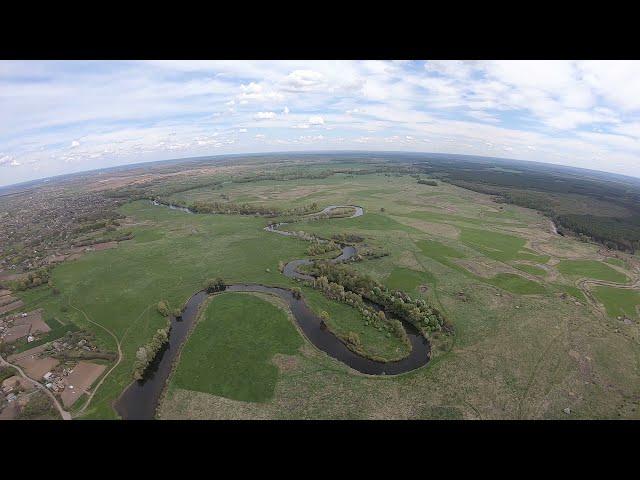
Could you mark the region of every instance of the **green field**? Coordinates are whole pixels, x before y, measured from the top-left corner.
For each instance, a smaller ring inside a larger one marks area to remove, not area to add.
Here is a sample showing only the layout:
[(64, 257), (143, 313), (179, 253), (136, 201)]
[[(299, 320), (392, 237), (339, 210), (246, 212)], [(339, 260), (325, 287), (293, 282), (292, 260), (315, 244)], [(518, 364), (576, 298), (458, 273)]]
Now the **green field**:
[(302, 338), (294, 326), (281, 309), (255, 296), (239, 293), (226, 293), (216, 297), (209, 302), (197, 325), (183, 348), (179, 365), (172, 379), (172, 388), (180, 388), (222, 396), (227, 398), (249, 402), (265, 402), (272, 398), (278, 378), (278, 369), (272, 360), (276, 354), (293, 355), (303, 344)]
[(534, 294), (540, 294), (545, 293), (545, 288), (537, 282), (534, 282), (518, 275), (506, 273), (501, 273), (487, 280), (487, 281), (493, 285), (513, 293), (525, 295)]
[(563, 260), (558, 264), (557, 269), (563, 274), (576, 277), (586, 277), (595, 279), (620, 283), (624, 283), (628, 281), (628, 277), (605, 264), (601, 262), (593, 260)]
[[(329, 237), (334, 234), (361, 235), (363, 244), (386, 251), (388, 256), (351, 263), (350, 267), (390, 287), (433, 302), (453, 326), (454, 335), (432, 334), (433, 360), (421, 369), (391, 378), (360, 375), (314, 348), (298, 331), (282, 308), (256, 296), (226, 293), (212, 300), (186, 344), (160, 411), (161, 418), (307, 418), (311, 419), (410, 418), (524, 419), (567, 418), (562, 409), (570, 406), (575, 418), (639, 418), (631, 403), (640, 390), (638, 346), (631, 337), (615, 334), (574, 281), (583, 277), (627, 283), (628, 277), (598, 259), (598, 247), (568, 237), (550, 236), (548, 220), (532, 210), (495, 203), (491, 197), (439, 181), (438, 188), (419, 185), (411, 175), (374, 173), (351, 175), (342, 173), (322, 179), (264, 180), (188, 189), (188, 179), (180, 179), (181, 191), (168, 195), (176, 201), (219, 201), (223, 193), (230, 201), (273, 206), (285, 209), (317, 203), (320, 209), (330, 204), (361, 205), (365, 211), (364, 217), (315, 220), (303, 219), (284, 228)], [(89, 253), (53, 268), (51, 278), (60, 295), (43, 286), (20, 293), (26, 310), (41, 307), (63, 324), (92, 329), (101, 347), (116, 352), (116, 343), (108, 332), (88, 322), (88, 318), (116, 335), (125, 357), (100, 388), (82, 418), (116, 418), (111, 404), (131, 381), (135, 353), (164, 322), (155, 305), (164, 298), (173, 309), (180, 306), (211, 277), (221, 276), (228, 282), (247, 282), (288, 287), (297, 285), (278, 271), (278, 263), (307, 256), (308, 242), (263, 231), (268, 219), (249, 216), (190, 214), (152, 205), (147, 201), (133, 201), (119, 208), (135, 237), (110, 250)], [(303, 286), (303, 293), (312, 310), (329, 313), (328, 327), (339, 336), (358, 333), (365, 353), (390, 359), (407, 354), (406, 346), (394, 336), (365, 325), (355, 308), (328, 299), (315, 290)], [(633, 290), (595, 290), (610, 315), (632, 315), (638, 292)], [(335, 166), (314, 164), (314, 171)], [(152, 188), (162, 193), (162, 183)]]
[(615, 318), (619, 316), (625, 316), (631, 319), (640, 320), (640, 315), (638, 309), (640, 305), (640, 292), (626, 289), (603, 286), (599, 286), (594, 289), (594, 293), (598, 300), (604, 304), (607, 313), (610, 317)]
[(514, 264), (515, 268), (519, 269), (528, 273), (539, 276), (543, 277), (548, 273), (544, 269), (533, 265), (521, 264)]

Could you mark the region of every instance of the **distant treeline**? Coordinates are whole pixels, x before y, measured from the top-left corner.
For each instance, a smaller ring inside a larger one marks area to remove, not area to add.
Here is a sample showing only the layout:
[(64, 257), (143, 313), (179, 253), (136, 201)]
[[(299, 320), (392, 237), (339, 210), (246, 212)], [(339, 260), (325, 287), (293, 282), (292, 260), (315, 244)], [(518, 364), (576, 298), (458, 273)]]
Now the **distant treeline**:
[[(552, 166), (546, 167), (534, 164), (530, 166), (516, 163), (512, 166), (503, 162), (498, 164), (463, 161), (429, 160), (429, 164), (420, 164), (422, 171), (457, 186), (498, 197), (500, 201), (540, 211), (552, 219), (562, 234), (573, 233), (581, 237), (593, 240), (610, 248), (633, 252), (640, 250), (640, 188), (630, 180), (614, 178), (608, 179), (603, 173), (599, 176), (590, 172), (582, 174), (580, 170), (561, 170)], [(571, 212), (573, 202), (577, 195), (599, 201), (600, 210), (598, 215)], [(562, 206), (561, 210), (547, 198), (551, 193)], [(629, 212), (628, 216), (620, 216), (620, 207)], [(611, 214), (607, 215), (606, 204), (611, 205)]]

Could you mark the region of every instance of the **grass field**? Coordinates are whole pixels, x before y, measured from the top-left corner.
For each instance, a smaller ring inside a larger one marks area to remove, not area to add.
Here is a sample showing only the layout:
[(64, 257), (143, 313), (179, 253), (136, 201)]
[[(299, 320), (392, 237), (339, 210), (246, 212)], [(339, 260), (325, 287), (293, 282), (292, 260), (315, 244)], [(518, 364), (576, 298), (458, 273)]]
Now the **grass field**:
[(628, 277), (622, 273), (615, 270), (602, 262), (591, 260), (562, 260), (557, 267), (560, 272), (566, 275), (577, 277), (586, 277), (595, 279), (620, 283), (624, 283), (628, 281)]
[[(351, 267), (388, 285), (431, 300), (455, 327), (455, 337), (434, 341), (435, 359), (425, 367), (398, 377), (376, 378), (358, 375), (314, 348), (297, 331), (284, 312), (263, 299), (227, 293), (212, 301), (186, 349), (161, 410), (161, 418), (567, 418), (562, 409), (570, 406), (573, 418), (639, 418), (637, 400), (640, 388), (638, 325), (612, 327), (593, 311), (575, 282), (581, 276), (625, 283), (629, 278), (605, 262), (595, 246), (549, 233), (549, 220), (533, 211), (511, 205), (498, 205), (488, 196), (440, 182), (437, 188), (419, 184), (410, 175), (340, 175), (324, 179), (228, 183), (217, 189), (205, 187), (173, 194), (175, 200), (219, 200), (224, 193), (231, 201), (271, 205), (284, 209), (317, 203), (320, 208), (330, 204), (359, 205), (366, 211), (363, 217), (299, 222), (286, 227), (328, 237), (343, 232), (362, 236), (365, 244), (387, 250), (389, 256), (355, 263)], [(83, 315), (105, 327), (119, 339), (125, 359), (107, 379), (88, 408), (86, 418), (115, 418), (111, 403), (130, 382), (135, 352), (163, 322), (154, 305), (163, 298), (174, 308), (180, 306), (209, 278), (220, 275), (228, 281), (287, 286), (296, 284), (278, 272), (278, 262), (306, 257), (307, 242), (262, 231), (267, 219), (224, 215), (191, 215), (138, 201), (121, 207), (136, 236), (115, 249), (92, 253), (53, 268), (52, 281), (62, 293), (56, 297), (45, 286), (19, 294), (29, 308), (41, 307), (64, 323), (93, 329), (101, 345), (115, 352), (115, 342), (107, 332), (90, 324)], [(330, 313), (329, 327), (339, 334), (356, 331), (368, 353), (389, 356), (401, 354), (404, 344), (372, 328), (365, 328), (352, 308), (328, 300), (315, 291), (303, 289), (311, 308)], [(628, 311), (636, 300), (637, 291), (605, 293), (601, 300), (611, 312)], [(249, 349), (255, 350), (255, 357), (243, 354)]]
[(193, 332), (183, 348), (179, 365), (172, 379), (171, 387), (223, 396), (230, 399), (248, 402), (265, 402), (272, 398), (278, 377), (278, 369), (272, 360), (276, 354), (293, 355), (303, 344), (302, 339), (294, 326), (281, 309), (255, 296), (239, 293), (226, 293), (213, 298), (207, 306)]
[(640, 320), (640, 315), (638, 309), (640, 306), (640, 292), (632, 290), (603, 286), (599, 286), (594, 289), (594, 293), (598, 300), (604, 304), (607, 313), (610, 317), (615, 318), (619, 316), (625, 316), (631, 319)]
[(532, 265), (522, 264), (518, 264), (513, 266), (516, 268), (531, 274), (543, 277), (545, 276), (547, 272), (542, 268)]

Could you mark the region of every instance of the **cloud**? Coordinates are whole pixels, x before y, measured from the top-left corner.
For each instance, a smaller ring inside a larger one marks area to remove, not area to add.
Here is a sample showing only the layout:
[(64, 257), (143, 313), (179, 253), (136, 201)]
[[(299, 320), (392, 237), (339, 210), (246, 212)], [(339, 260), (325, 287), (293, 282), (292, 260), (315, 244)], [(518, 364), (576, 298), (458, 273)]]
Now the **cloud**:
[(326, 85), (324, 76), (322, 73), (311, 70), (295, 70), (286, 77), (283, 82), (283, 89), (294, 92), (307, 92), (318, 89)]
[(276, 118), (276, 113), (274, 112), (268, 111), (270, 112), (259, 112), (255, 114), (253, 118), (256, 120), (263, 120), (272, 119)]
[[(0, 61), (0, 165), (8, 167), (14, 162), (30, 168), (4, 169), (0, 184), (98, 167), (183, 156), (261, 151), (283, 146), (302, 148), (315, 135), (299, 135), (321, 129), (326, 136), (317, 144), (324, 147), (383, 149), (390, 148), (487, 155), (569, 164), (640, 176), (640, 61), (310, 61), (223, 61), (38, 62)], [(261, 135), (238, 135), (259, 127)]]

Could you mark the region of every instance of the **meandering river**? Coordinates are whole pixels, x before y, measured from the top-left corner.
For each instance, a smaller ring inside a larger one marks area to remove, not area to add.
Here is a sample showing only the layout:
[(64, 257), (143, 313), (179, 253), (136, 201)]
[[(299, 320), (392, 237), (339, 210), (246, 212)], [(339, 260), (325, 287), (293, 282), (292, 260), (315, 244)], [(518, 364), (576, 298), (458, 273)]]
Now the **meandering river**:
[[(430, 343), (408, 322), (402, 321), (411, 345), (411, 350), (408, 356), (400, 360), (389, 362), (375, 361), (359, 355), (348, 348), (345, 343), (328, 329), (324, 323), (309, 307), (303, 298), (296, 298), (289, 289), (256, 284), (233, 284), (227, 286), (226, 292), (260, 292), (275, 295), (286, 302), (302, 332), (313, 345), (335, 359), (362, 373), (372, 375), (395, 375), (407, 372), (423, 366), (430, 360)], [(115, 402), (115, 410), (124, 419), (153, 419), (163, 391), (170, 375), (173, 364), (192, 327), (197, 319), (200, 307), (209, 295), (204, 291), (198, 291), (187, 302), (180, 318), (171, 318), (171, 329), (168, 342), (156, 357), (145, 373), (145, 379), (138, 381), (134, 381)], [(297, 271), (299, 266), (312, 263), (311, 259), (299, 259), (288, 262), (283, 269), (283, 274), (294, 279), (313, 280), (312, 276)], [(342, 205), (332, 205), (313, 215), (328, 214), (335, 208), (353, 208), (355, 213), (348, 218), (358, 217), (364, 214), (364, 210), (358, 206)], [(348, 260), (357, 253), (356, 247), (341, 244), (342, 250), (340, 256), (333, 258), (333, 262)], [(264, 230), (285, 235), (292, 235), (289, 231), (279, 230), (285, 223), (267, 226)], [(186, 208), (164, 205), (169, 208), (190, 211)], [(154, 201), (153, 205), (163, 205)]]

